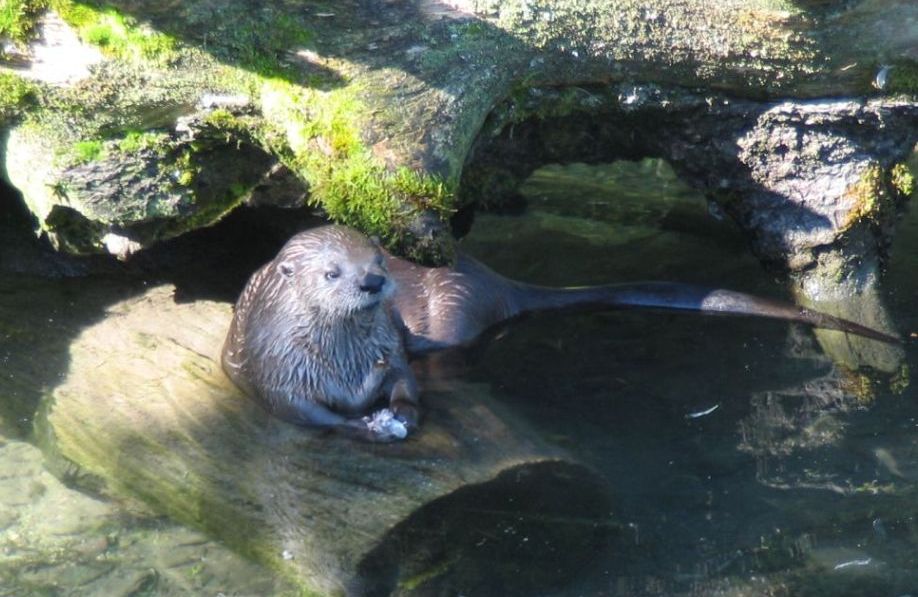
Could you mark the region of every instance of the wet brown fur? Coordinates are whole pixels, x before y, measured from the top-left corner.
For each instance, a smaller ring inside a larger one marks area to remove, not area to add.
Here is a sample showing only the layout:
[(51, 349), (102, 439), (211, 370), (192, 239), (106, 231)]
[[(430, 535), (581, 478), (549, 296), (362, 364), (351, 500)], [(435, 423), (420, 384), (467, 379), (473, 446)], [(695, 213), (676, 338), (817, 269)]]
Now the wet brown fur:
[[(370, 431), (361, 416), (381, 397), (389, 396), (391, 409), (410, 427), (416, 424), (417, 387), (405, 355), (401, 334), (392, 317), (388, 302), (395, 290), (378, 247), (356, 231), (340, 226), (328, 226), (298, 234), (287, 243), (276, 258), (254, 273), (239, 299), (222, 354), (222, 366), (232, 380), (246, 392), (262, 401), (269, 411), (289, 421), (305, 425), (337, 428), (374, 440), (384, 439)], [(379, 292), (371, 293), (359, 289), (367, 275), (382, 276), (386, 281)]]

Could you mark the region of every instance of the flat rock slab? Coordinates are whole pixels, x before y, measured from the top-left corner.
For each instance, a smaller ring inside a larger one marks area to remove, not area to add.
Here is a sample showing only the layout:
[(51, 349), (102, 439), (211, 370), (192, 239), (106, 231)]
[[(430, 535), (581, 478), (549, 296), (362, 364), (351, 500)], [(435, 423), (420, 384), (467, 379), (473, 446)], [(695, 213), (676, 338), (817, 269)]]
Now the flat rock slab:
[[(405, 442), (387, 445), (363, 444), (323, 432), (298, 428), (273, 419), (231, 385), (218, 365), (218, 353), (232, 313), (229, 304), (204, 301), (177, 305), (171, 286), (162, 286), (114, 305), (100, 322), (84, 330), (71, 344), (69, 370), (61, 383), (50, 392), (46, 418), (50, 453), (74, 463), (102, 484), (104, 491), (123, 500), (137, 500), (188, 525), (207, 531), (240, 552), (266, 563), (307, 589), (332, 594), (410, 593), (418, 587), (478, 568), (475, 558), (509, 558), (496, 574), (504, 574), (503, 582), (536, 583), (514, 572), (513, 559), (561, 561), (551, 569), (556, 583), (558, 567), (573, 575), (605, 539), (609, 507), (605, 487), (591, 473), (539, 439), (523, 422), (496, 407), (481, 386), (463, 386), (460, 391), (426, 395), (422, 430)], [(529, 528), (536, 536), (493, 538), (504, 519)], [(536, 545), (551, 545), (551, 550), (534, 554)]]

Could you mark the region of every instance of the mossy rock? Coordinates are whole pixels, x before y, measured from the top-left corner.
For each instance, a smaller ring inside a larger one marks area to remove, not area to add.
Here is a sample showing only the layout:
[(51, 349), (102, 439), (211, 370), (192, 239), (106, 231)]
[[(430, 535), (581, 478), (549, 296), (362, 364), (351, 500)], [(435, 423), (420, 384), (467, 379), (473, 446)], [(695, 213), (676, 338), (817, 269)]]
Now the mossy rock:
[(7, 176), (22, 191), (27, 204), (54, 245), (71, 253), (86, 254), (106, 251), (123, 258), (138, 250), (187, 231), (212, 224), (242, 201), (270, 170), (275, 161), (259, 147), (230, 138), (199, 122), (187, 127), (184, 135), (132, 131), (119, 138), (81, 141), (73, 144), (68, 153), (51, 162), (42, 159), (43, 153), (57, 150), (53, 142), (38, 129), (25, 126), (17, 128), (9, 135), (7, 155)]
[[(516, 118), (557, 118), (574, 110), (594, 110), (584, 86), (606, 86), (651, 81), (670, 89), (699, 89), (700, 98), (712, 92), (755, 100), (897, 94), (907, 90), (915, 36), (905, 25), (918, 17), (915, 3), (898, 0), (871, 5), (752, 0), (722, 6), (699, 0), (677, 3), (637, 0), (618, 2), (552, 0), (535, 6), (526, 1), (463, 3), (414, 2), (371, 4), (320, 1), (302, 7), (273, 2), (254, 12), (247, 0), (224, 1), (219, 12), (203, 0), (174, 4), (115, 1), (102, 4), (49, 0), (49, 4), (88, 43), (107, 56), (88, 78), (71, 87), (44, 89), (34, 108), (19, 93), (0, 107), (23, 115), (23, 127), (48, 141), (48, 150), (34, 167), (45, 174), (38, 183), (20, 185), (29, 205), (41, 207), (43, 188), (61, 189), (68, 181), (53, 163), (62, 156), (84, 162), (98, 158), (109, 141), (125, 138), (130, 132), (175, 131), (176, 119), (193, 111), (210, 94), (244, 97), (253, 109), (250, 119), (221, 122), (229, 143), (250, 141), (296, 175), (309, 191), (308, 201), (332, 219), (382, 237), (389, 246), (430, 262), (449, 260), (452, 246), (444, 233), (447, 221), (459, 207), (455, 198), (468, 157), (496, 105), (539, 88), (561, 89), (563, 101), (530, 108)], [(905, 56), (890, 68), (888, 85), (877, 90), (876, 81), (889, 56)], [(101, 244), (78, 238), (58, 245), (82, 251)], [(177, 230), (208, 224), (212, 218), (192, 218)], [(7, 157), (9, 178), (23, 157)], [(104, 228), (112, 224), (83, 215)]]

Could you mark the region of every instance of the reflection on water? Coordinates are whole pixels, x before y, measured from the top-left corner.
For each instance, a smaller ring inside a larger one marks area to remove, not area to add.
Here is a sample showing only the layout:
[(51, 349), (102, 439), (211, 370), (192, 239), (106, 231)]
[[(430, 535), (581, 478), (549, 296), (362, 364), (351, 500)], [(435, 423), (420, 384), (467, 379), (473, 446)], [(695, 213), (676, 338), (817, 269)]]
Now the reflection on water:
[[(542, 561), (539, 570), (525, 570), (526, 556), (501, 567), (495, 544), (534, 550), (540, 527), (572, 524), (572, 518), (509, 520), (488, 503), (449, 513), (430, 508), (418, 516), (431, 527), (468, 516), (468, 532), (457, 538), (465, 552), (482, 544), (481, 558), (453, 555), (448, 540), (426, 557), (425, 572), (398, 584), (399, 595), (506, 594), (513, 576), (526, 579), (518, 594), (586, 595), (757, 594), (824, 595), (899, 595), (918, 590), (918, 399), (918, 392), (905, 375), (873, 377), (838, 366), (821, 351), (810, 330), (768, 321), (635, 312), (566, 316), (545, 315), (519, 322), (469, 357), (461, 379), (485, 385), (502, 406), (527, 420), (542, 437), (599, 473), (612, 487), (612, 512), (584, 513), (582, 536), (593, 556), (584, 562), (557, 561), (563, 584)], [(61, 375), (67, 368), (67, 344), (81, 328), (105, 316), (105, 307), (142, 287), (137, 279), (46, 281), (7, 276), (0, 286), (5, 311), (0, 312), (0, 437), (7, 437), (0, 451), (0, 556), (0, 594), (98, 594), (281, 594), (286, 588), (268, 571), (247, 563), (211, 538), (64, 486), (40, 470), (41, 453), (25, 441), (43, 388), (30, 385), (43, 369)], [(599, 167), (549, 167), (536, 172), (523, 189), (531, 204), (523, 216), (480, 215), (463, 248), (505, 275), (543, 284), (572, 285), (644, 279), (665, 279), (723, 286), (770, 296), (787, 296), (781, 284), (759, 266), (729, 223), (717, 220), (701, 197), (682, 186), (663, 162), (647, 161)], [(918, 216), (902, 222), (884, 289), (894, 319), (902, 332), (917, 330)], [(440, 379), (427, 380), (440, 393), (469, 387)], [(412, 531), (395, 529), (396, 544), (412, 545)], [(603, 520), (616, 523), (618, 532), (598, 539)], [(41, 524), (52, 512), (62, 520), (90, 522)], [(915, 370), (916, 350), (909, 347), (905, 363)], [(523, 533), (500, 542), (490, 534)]]

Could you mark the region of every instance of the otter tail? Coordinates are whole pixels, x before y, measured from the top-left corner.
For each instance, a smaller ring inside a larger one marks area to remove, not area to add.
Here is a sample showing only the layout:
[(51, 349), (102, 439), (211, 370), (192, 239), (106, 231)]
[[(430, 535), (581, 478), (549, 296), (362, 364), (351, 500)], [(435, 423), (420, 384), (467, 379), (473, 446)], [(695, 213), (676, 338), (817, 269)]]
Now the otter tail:
[(515, 300), (516, 314), (549, 310), (585, 310), (641, 308), (763, 317), (803, 323), (816, 327), (842, 331), (889, 343), (900, 344), (903, 340), (889, 334), (840, 318), (817, 311), (782, 301), (758, 297), (744, 293), (687, 284), (664, 282), (641, 282), (588, 287), (560, 289), (520, 284), (516, 285)]

